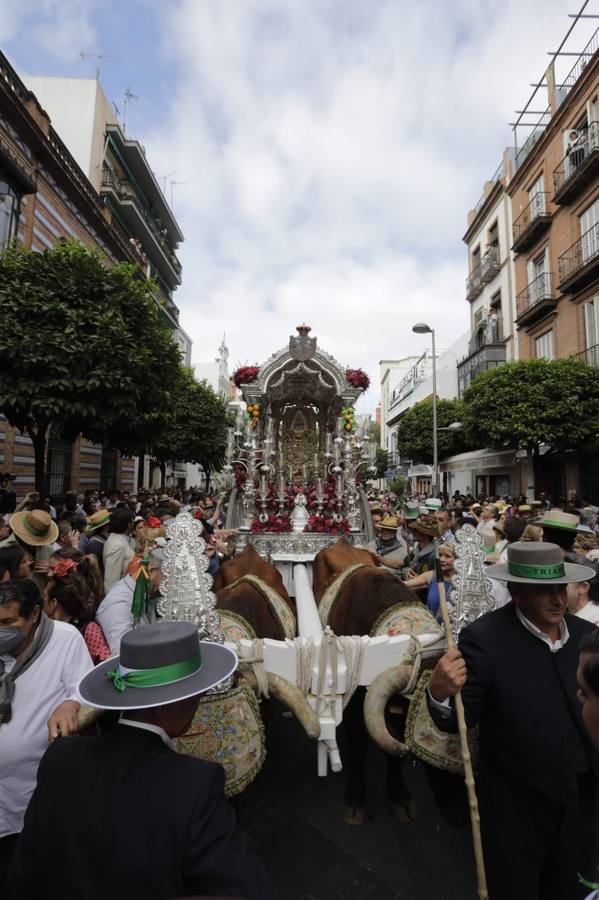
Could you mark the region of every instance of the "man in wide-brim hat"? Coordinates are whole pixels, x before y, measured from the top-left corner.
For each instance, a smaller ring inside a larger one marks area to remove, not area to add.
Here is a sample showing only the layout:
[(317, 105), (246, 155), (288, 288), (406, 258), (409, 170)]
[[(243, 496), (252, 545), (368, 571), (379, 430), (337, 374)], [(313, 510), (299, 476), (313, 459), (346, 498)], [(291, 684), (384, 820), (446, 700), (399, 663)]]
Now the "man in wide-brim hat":
[(37, 786), (26, 813), (24, 830), (14, 852), (9, 878), (15, 897), (67, 898), (84, 896), (92, 900), (121, 897), (167, 897), (199, 895), (232, 895), (254, 900), (267, 900), (274, 895), (265, 870), (249, 847), (223, 791), (224, 772), (221, 766), (174, 752), (172, 740), (188, 730), (202, 694), (233, 674), (238, 661), (234, 653), (223, 646), (199, 640), (197, 627), (189, 623), (166, 622), (131, 631), (122, 638), (120, 655), (96, 667), (78, 684), (82, 702), (101, 709), (122, 710), (119, 724), (98, 738), (64, 738), (51, 744), (40, 764)]
[(507, 547), (507, 563), (489, 566), (484, 574), (507, 583), (512, 602), (478, 619), (459, 634), (459, 648), (446, 653), (435, 667), (429, 685), (429, 709), (437, 726), (452, 733), (458, 729), (452, 697), (461, 689), (468, 726), (479, 725), (478, 791), (484, 852), (490, 896), (495, 900), (572, 900), (586, 896), (577, 874), (593, 880), (594, 828), (599, 760), (584, 729), (577, 693), (576, 675), (581, 638), (595, 626), (567, 612), (566, 584), (588, 580), (595, 572), (589, 567), (565, 563), (558, 545), (542, 542), (515, 542)]
[(379, 562), (388, 568), (398, 570), (402, 568), (408, 555), (408, 546), (401, 533), (397, 516), (387, 515), (380, 522), (378, 528), (378, 533), (375, 552), (379, 558)]
[(59, 530), (50, 513), (39, 509), (33, 509), (14, 513), (10, 518), (9, 522), (12, 533), (4, 541), (0, 542), (0, 547), (7, 546), (18, 543), (34, 558), (34, 569), (32, 577), (42, 593), (46, 584), (46, 575), (49, 568), (49, 560), (52, 554), (59, 535)]
[(406, 523), (409, 530), (413, 533), (415, 542), (414, 551), (409, 573), (410, 577), (431, 570), (435, 567), (436, 553), (435, 540), (441, 535), (435, 516), (422, 514), (414, 521)]

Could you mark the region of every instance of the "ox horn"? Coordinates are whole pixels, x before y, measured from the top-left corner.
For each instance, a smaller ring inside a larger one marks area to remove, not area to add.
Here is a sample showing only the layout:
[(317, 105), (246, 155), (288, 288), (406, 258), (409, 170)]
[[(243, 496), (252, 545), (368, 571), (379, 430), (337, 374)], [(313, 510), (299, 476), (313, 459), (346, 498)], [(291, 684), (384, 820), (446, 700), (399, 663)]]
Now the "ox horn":
[[(267, 674), (269, 696), (273, 696), (289, 709), (299, 721), (310, 738), (317, 739), (320, 733), (320, 723), (317, 715), (302, 692), (293, 684), (281, 676), (268, 672)], [(258, 684), (255, 674), (244, 667), (242, 678), (256, 691)]]
[(104, 710), (98, 708), (85, 705), (82, 705), (77, 713), (76, 722), (76, 728), (77, 732), (80, 732), (87, 727), (92, 724), (103, 714)]
[(385, 718), (385, 707), (392, 694), (404, 692), (411, 679), (413, 670), (412, 666), (403, 664), (388, 669), (379, 674), (371, 683), (367, 691), (364, 702), (364, 717), (366, 726), (370, 735), (383, 751), (392, 755), (399, 755), (406, 754), (409, 749), (406, 744), (398, 740), (391, 735), (386, 725)]

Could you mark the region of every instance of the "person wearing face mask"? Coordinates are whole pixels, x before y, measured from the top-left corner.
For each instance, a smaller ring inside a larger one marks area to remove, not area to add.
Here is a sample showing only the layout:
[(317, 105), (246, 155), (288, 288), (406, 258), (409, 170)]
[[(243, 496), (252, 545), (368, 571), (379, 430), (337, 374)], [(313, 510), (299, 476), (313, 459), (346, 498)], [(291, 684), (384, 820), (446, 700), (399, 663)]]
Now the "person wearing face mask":
[(48, 745), (48, 741), (73, 732), (80, 704), (76, 699), (76, 687), (80, 679), (94, 667), (80, 632), (68, 624), (50, 620), (42, 611), (42, 597), (35, 583), (29, 577), (0, 583), (0, 898), (9, 896), (5, 881), (5, 872), (17, 837), (22, 829), (24, 813), (35, 786), (38, 764)]

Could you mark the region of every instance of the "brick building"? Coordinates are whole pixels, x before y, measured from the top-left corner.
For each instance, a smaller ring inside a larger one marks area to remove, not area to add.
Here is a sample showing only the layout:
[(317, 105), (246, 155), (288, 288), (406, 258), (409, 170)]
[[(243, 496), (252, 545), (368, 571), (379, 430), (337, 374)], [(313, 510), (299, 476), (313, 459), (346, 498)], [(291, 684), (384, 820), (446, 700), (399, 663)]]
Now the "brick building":
[[(137, 262), (135, 249), (58, 135), (35, 97), (26, 87), (0, 52), (0, 245), (16, 237), (23, 246), (42, 253), (60, 239), (77, 239), (87, 246), (100, 248), (110, 260)], [(91, 488), (134, 490), (135, 460), (120, 457), (119, 452), (102, 448), (80, 438), (71, 444), (63, 439), (57, 426), (52, 426), (49, 436), (46, 468), (50, 496), (57, 497), (69, 488), (80, 491)], [(33, 449), (29, 437), (16, 432), (0, 416), (0, 471), (12, 471), (17, 475), (16, 490), (20, 496), (34, 487)]]
[[(549, 105), (516, 155), (515, 172), (507, 187), (512, 206), (512, 247), (514, 258), (517, 333), (520, 358), (578, 356), (592, 364), (599, 362), (599, 42), (597, 31), (568, 75), (556, 84), (553, 62), (543, 80), (547, 90)], [(578, 454), (547, 454), (540, 458), (536, 473), (537, 490), (547, 490), (555, 499), (575, 492), (596, 499), (599, 494), (599, 463), (592, 457), (580, 459)]]

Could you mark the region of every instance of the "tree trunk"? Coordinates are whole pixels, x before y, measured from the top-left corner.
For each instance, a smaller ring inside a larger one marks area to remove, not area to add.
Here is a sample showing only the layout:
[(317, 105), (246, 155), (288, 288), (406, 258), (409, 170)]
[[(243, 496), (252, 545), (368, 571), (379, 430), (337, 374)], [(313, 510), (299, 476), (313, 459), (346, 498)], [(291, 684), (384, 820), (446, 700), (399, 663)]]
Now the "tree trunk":
[(35, 490), (39, 493), (42, 501), (44, 500), (47, 494), (46, 487), (46, 444), (48, 425), (38, 425), (35, 430), (27, 426), (27, 431), (33, 445), (34, 453), (34, 462)]
[(166, 487), (166, 463), (161, 461), (160, 465), (161, 479), (161, 490), (164, 491)]
[(204, 469), (205, 474), (206, 478), (206, 491), (208, 492), (210, 489), (210, 467), (206, 466)]
[(535, 451), (531, 449), (527, 449), (527, 479), (526, 498), (529, 503), (534, 499), (535, 491), (534, 464)]

